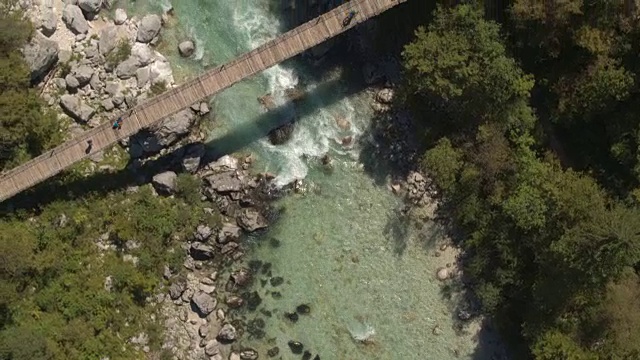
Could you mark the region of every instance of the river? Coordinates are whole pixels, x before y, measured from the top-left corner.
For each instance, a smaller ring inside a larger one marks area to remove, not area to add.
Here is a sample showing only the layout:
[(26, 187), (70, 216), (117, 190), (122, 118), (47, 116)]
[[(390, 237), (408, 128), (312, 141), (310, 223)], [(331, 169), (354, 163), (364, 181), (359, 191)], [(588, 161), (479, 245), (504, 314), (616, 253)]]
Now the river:
[[(242, 313), (248, 319), (261, 318), (265, 323), (265, 336), (260, 339), (246, 336), (242, 344), (258, 348), (263, 355), (270, 348), (278, 346), (283, 359), (299, 359), (300, 355), (292, 355), (287, 346), (289, 340), (298, 340), (313, 354), (319, 354), (322, 359), (489, 359), (485, 349), (478, 347), (474, 332), (456, 333), (452, 304), (447, 301), (435, 276), (436, 269), (452, 259), (433, 256), (437, 249), (427, 238), (433, 238), (436, 226), (408, 230), (407, 238), (395, 239), (390, 229), (395, 222), (401, 202), (386, 186), (377, 184), (373, 176), (359, 163), (364, 135), (372, 118), (369, 95), (363, 91), (352, 92), (349, 85), (340, 80), (338, 72), (327, 73), (320, 81), (310, 75), (314, 68), (295, 63), (276, 66), (219, 94), (212, 102), (217, 122), (211, 133), (212, 146), (217, 150), (251, 152), (256, 157), (255, 170), (273, 172), (281, 185), (302, 178), (307, 192), (284, 197), (275, 205), (285, 210), (266, 235), (248, 239), (252, 243), (248, 258), (270, 264), (272, 275), (285, 279), (281, 285), (255, 283), (256, 289), (262, 298), (261, 311)], [(201, 72), (208, 66), (222, 63), (273, 38), (282, 31), (280, 21), (267, 0), (182, 0), (173, 2), (177, 24), (165, 33), (161, 51), (170, 58), (177, 77)], [(278, 116), (289, 116), (292, 111), (299, 118), (292, 138), (286, 145), (272, 146), (263, 136), (265, 126), (279, 120), (266, 115), (256, 99), (267, 93), (274, 93), (278, 102), (284, 101), (283, 90), (299, 85), (311, 95), (295, 108), (285, 108)], [(177, 56), (176, 43), (188, 36), (194, 38), (198, 49), (194, 59), (186, 60)], [(158, 11), (169, 2), (137, 0), (133, 5), (127, 4), (130, 11), (141, 12), (152, 9)], [(295, 323), (285, 318), (284, 313), (294, 311), (298, 304), (308, 304), (311, 310)], [(333, 171), (326, 171), (318, 159), (328, 151), (333, 160)], [(345, 117), (352, 125), (347, 131), (337, 126), (335, 117)], [(339, 140), (352, 135), (356, 140), (354, 145), (345, 148)], [(402, 241), (406, 248), (399, 252), (397, 241)], [(364, 345), (357, 338), (370, 340)]]

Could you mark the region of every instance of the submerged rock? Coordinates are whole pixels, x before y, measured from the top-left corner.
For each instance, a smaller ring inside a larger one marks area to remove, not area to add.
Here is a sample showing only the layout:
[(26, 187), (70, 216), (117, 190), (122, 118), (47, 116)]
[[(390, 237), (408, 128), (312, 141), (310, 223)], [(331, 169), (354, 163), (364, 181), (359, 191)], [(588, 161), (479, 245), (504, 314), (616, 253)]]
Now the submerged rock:
[(195, 44), (190, 40), (189, 40), (181, 42), (178, 46), (178, 49), (181, 56), (186, 57), (190, 57), (195, 51)]
[(271, 286), (276, 287), (284, 283), (284, 278), (282, 277), (272, 277), (270, 280), (270, 282)]
[(275, 346), (276, 347), (271, 348), (267, 351), (267, 355), (270, 357), (275, 357), (279, 354), (280, 350), (279, 347)]
[(296, 308), (297, 313), (302, 314), (309, 314), (311, 311), (311, 309), (309, 305), (305, 304), (300, 304), (302, 305), (298, 305)]
[(288, 345), (290, 349), (293, 354), (302, 354), (304, 347), (305, 346), (301, 343), (297, 341), (290, 340), (288, 343)]
[(285, 312), (285, 317), (291, 321), (295, 323), (296, 322), (299, 320), (299, 316), (296, 312), (288, 313), (290, 312)]

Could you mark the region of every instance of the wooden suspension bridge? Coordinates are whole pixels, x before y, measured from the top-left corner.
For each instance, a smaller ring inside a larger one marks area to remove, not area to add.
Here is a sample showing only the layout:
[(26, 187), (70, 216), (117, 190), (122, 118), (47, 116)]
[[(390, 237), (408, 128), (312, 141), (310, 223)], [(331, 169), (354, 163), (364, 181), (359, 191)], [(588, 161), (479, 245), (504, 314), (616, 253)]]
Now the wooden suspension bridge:
[[(352, 0), (302, 25), (227, 63), (208, 71), (201, 75), (132, 108), (123, 115), (120, 129), (112, 129), (112, 123), (108, 122), (89, 130), (53, 149), (7, 172), (0, 176), (0, 201), (3, 201), (57, 174), (65, 169), (97, 152), (101, 151), (120, 140), (128, 137), (153, 124), (217, 93), (247, 78), (271, 67), (340, 34), (353, 27), (407, 0)], [(355, 15), (349, 24), (343, 25), (343, 19), (353, 11)]]

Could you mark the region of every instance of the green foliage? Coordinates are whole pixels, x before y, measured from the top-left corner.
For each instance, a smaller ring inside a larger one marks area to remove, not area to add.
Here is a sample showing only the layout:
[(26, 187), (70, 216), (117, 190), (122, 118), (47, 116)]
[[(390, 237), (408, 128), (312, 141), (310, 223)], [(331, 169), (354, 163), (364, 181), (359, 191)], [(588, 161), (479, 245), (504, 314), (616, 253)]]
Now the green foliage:
[(157, 81), (159, 82), (152, 83), (149, 90), (150, 95), (154, 96), (162, 93), (166, 91), (167, 89), (167, 85), (165, 81)]
[(41, 153), (59, 143), (61, 139), (59, 124), (56, 116), (41, 100), (35, 90), (30, 88), (30, 72), (22, 57), (19, 49), (26, 41), (31, 32), (31, 25), (23, 20), (19, 12), (9, 12), (6, 7), (14, 2), (5, 0), (0, 6), (0, 169), (4, 169), (15, 165)]
[(504, 46), (500, 40), (499, 26), (493, 22), (484, 20), (482, 12), (472, 5), (462, 5), (451, 9), (438, 8), (433, 21), (427, 29), (420, 27), (416, 33), (416, 39), (406, 46), (402, 54), (404, 59), (408, 91), (438, 104), (444, 104), (451, 113), (458, 118), (458, 123), (464, 124), (471, 120), (483, 119), (502, 112), (513, 101), (527, 97), (533, 85), (533, 79), (522, 72), (513, 59), (508, 57)]
[[(146, 329), (155, 329), (154, 339), (161, 340), (157, 324), (150, 323), (147, 300), (162, 282), (163, 265), (169, 264), (174, 271), (179, 271), (184, 255), (179, 242), (200, 220), (197, 212), (182, 201), (152, 196), (150, 188), (146, 187), (135, 193), (119, 192), (102, 198), (92, 196), (74, 201), (54, 203), (44, 208), (37, 214), (25, 214), (17, 218), (0, 220), (0, 309), (5, 309), (0, 326), (0, 359), (97, 359), (107, 356), (113, 359), (138, 359), (142, 356), (125, 343), (127, 339)], [(98, 238), (115, 246), (115, 250), (101, 251), (96, 244)], [(111, 290), (104, 289), (107, 276), (111, 278)], [(137, 258), (137, 266), (123, 256), (128, 255)], [(61, 221), (61, 214), (65, 214), (66, 220)]]
[[(637, 316), (624, 315), (638, 311), (638, 270), (640, 266), (640, 212), (637, 199), (623, 203), (587, 173), (565, 169), (549, 154), (546, 133), (561, 126), (570, 133), (565, 144), (594, 165), (611, 154), (628, 170), (640, 175), (640, 131), (637, 83), (634, 68), (638, 49), (631, 45), (640, 33), (621, 17), (618, 2), (563, 1), (548, 3), (520, 0), (511, 3), (509, 37), (502, 38), (498, 24), (485, 20), (481, 12), (469, 4), (437, 9), (428, 28), (419, 28), (413, 41), (404, 48), (403, 57), (406, 74), (404, 92), (417, 120), (428, 136), (421, 164), (440, 189), (466, 257), (463, 266), (484, 311), (494, 316), (509, 335), (518, 333), (529, 351), (519, 357), (547, 360), (636, 359), (640, 353)], [(629, 184), (619, 168), (609, 165), (596, 170), (609, 177), (604, 184)], [(507, 49), (515, 49), (518, 62), (507, 54)], [(534, 88), (536, 95), (531, 107), (529, 92)], [(526, 72), (520, 69), (519, 62), (527, 66)]]
[(110, 66), (115, 67), (116, 66), (130, 57), (132, 48), (130, 43), (125, 39), (121, 39), (118, 43), (116, 47), (108, 53), (106, 57), (106, 61)]
[(186, 173), (180, 173), (177, 178), (177, 195), (183, 199), (186, 203), (194, 205), (200, 203), (201, 194), (201, 190), (202, 184), (201, 179)]

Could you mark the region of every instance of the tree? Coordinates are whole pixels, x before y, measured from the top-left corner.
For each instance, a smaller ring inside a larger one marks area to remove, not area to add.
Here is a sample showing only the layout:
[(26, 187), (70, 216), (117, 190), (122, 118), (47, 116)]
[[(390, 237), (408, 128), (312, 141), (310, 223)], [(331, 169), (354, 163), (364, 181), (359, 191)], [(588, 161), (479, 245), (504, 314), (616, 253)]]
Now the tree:
[(498, 24), (484, 20), (482, 13), (478, 8), (470, 5), (461, 5), (450, 9), (438, 8), (433, 21), (427, 29), (420, 27), (416, 32), (416, 39), (406, 46), (402, 54), (407, 78), (408, 92), (419, 96), (445, 108), (457, 117), (457, 125), (466, 125), (470, 119), (475, 123), (479, 120), (489, 118), (503, 112), (506, 106), (519, 99), (528, 98), (534, 79), (522, 72), (513, 59), (509, 58), (502, 43)]

